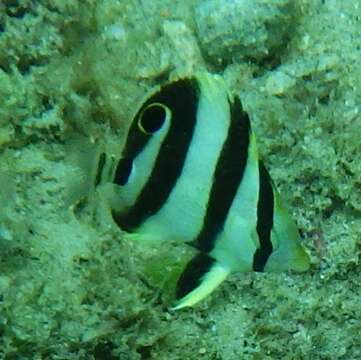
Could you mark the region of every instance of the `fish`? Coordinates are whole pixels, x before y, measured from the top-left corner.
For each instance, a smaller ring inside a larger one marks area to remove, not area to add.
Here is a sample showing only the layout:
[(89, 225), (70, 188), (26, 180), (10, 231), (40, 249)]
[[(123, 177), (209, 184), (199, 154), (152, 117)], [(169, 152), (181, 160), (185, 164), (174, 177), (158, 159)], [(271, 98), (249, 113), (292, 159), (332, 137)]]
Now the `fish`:
[(112, 215), (114, 222), (134, 240), (160, 243), (171, 240), (196, 249), (196, 254), (186, 265), (177, 282), (173, 310), (194, 306), (209, 295), (233, 272), (264, 271), (306, 271), (310, 265), (309, 256), (301, 245), (299, 232), (295, 222), (283, 204), (280, 196), (257, 150), (256, 137), (252, 130), (249, 115), (243, 108), (240, 97), (231, 93), (220, 75), (202, 72), (190, 76), (177, 79), (159, 87), (147, 98), (136, 113), (131, 123), (113, 175)]

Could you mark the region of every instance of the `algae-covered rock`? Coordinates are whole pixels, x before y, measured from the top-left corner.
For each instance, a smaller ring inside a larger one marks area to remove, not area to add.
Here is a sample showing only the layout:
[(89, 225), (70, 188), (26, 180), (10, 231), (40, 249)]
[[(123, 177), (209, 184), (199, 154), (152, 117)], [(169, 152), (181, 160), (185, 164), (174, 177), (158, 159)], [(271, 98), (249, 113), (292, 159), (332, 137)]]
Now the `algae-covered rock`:
[[(68, 0), (20, 1), (3, 0), (0, 6), (0, 359), (224, 359), (360, 359), (361, 355), (359, 340), (360, 324), (361, 175), (360, 108), (361, 97), (360, 28), (361, 8), (357, 0), (245, 1), (190, 0), (182, 2), (166, 1), (72, 1)], [(200, 69), (220, 72), (232, 91), (240, 95), (244, 106), (250, 115), (261, 155), (300, 229), (303, 243), (312, 257), (312, 269), (304, 274), (235, 274), (211, 296), (196, 307), (179, 312), (170, 311), (176, 278), (193, 250), (185, 245), (150, 246), (125, 240), (124, 234), (113, 222), (104, 190), (111, 179), (127, 129), (143, 98), (161, 84)]]
[(228, 1), (214, 0), (201, 1), (195, 10), (195, 20), (197, 27), (197, 32), (202, 49), (208, 60), (216, 65), (238, 62), (243, 59), (252, 59), (259, 61), (270, 56), (274, 56), (276, 52), (283, 52), (283, 48), (291, 37), (293, 26), (300, 14), (298, 2), (287, 0), (258, 1), (250, 0), (234, 0)]

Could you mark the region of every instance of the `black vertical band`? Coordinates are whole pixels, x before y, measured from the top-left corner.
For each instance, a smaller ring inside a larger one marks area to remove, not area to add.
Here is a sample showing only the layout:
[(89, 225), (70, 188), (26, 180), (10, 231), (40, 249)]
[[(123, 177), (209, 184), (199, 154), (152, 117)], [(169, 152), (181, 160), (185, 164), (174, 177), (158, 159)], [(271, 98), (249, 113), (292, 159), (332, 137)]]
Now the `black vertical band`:
[(219, 156), (213, 177), (213, 183), (210, 193), (202, 228), (197, 238), (191, 244), (203, 252), (210, 252), (213, 248), (217, 235), (223, 228), (229, 211), (240, 184), (242, 180), (247, 162), (251, 128), (248, 114), (242, 109), (242, 105), (240, 100), (237, 96), (230, 105), (230, 123), (227, 136)]
[(271, 231), (273, 226), (274, 204), (274, 197), (271, 178), (262, 161), (259, 161), (260, 187), (258, 204), (257, 209), (257, 231), (260, 243), (260, 247), (256, 251), (253, 258), (253, 271), (263, 271), (265, 265), (273, 249), (271, 238)]
[[(168, 198), (182, 171), (186, 157), (193, 135), (196, 123), (196, 118), (198, 105), (199, 89), (198, 83), (193, 79), (184, 79), (172, 83), (161, 88), (159, 92), (150, 97), (142, 107), (142, 109), (153, 103), (159, 103), (163, 104), (169, 108), (171, 112), (171, 121), (169, 130), (163, 141), (150, 176), (144, 186), (134, 204), (125, 214), (118, 214), (113, 211), (113, 217), (116, 223), (124, 230), (130, 231), (136, 228), (149, 217), (153, 215), (159, 211)], [(143, 139), (139, 144), (146, 144)]]

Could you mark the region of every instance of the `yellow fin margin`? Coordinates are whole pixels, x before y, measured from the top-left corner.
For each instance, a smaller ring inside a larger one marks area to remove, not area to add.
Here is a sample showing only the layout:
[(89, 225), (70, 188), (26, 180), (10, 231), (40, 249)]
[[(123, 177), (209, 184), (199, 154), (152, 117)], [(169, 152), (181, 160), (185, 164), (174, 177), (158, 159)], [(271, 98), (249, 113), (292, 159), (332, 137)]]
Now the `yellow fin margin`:
[(215, 263), (210, 270), (205, 274), (201, 280), (200, 285), (190, 292), (185, 296), (179, 300), (171, 310), (179, 310), (183, 308), (192, 306), (199, 302), (212, 292), (223, 282), (230, 273), (230, 269), (219, 263)]

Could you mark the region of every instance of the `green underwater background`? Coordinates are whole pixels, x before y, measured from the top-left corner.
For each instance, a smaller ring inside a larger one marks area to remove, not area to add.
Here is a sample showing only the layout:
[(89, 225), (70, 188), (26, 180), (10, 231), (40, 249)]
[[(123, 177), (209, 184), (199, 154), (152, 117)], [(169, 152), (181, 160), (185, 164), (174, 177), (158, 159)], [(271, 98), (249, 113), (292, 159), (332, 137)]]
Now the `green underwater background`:
[[(97, 360), (196, 359), (229, 360), (244, 359), (361, 359), (361, 180), (361, 3), (357, 0), (148, 0), (0, 0), (0, 359), (93, 359)], [(250, 115), (261, 155), (301, 232), (303, 245), (311, 256), (312, 266), (307, 273), (236, 273), (196, 307), (176, 312), (170, 311), (175, 279), (191, 250), (169, 246), (150, 247), (122, 240), (122, 232), (114, 223), (100, 189), (109, 179), (107, 165), (99, 172), (99, 156), (103, 152), (118, 159), (128, 126), (142, 101), (159, 84), (200, 70), (221, 74), (233, 92), (240, 95), (244, 106)]]

